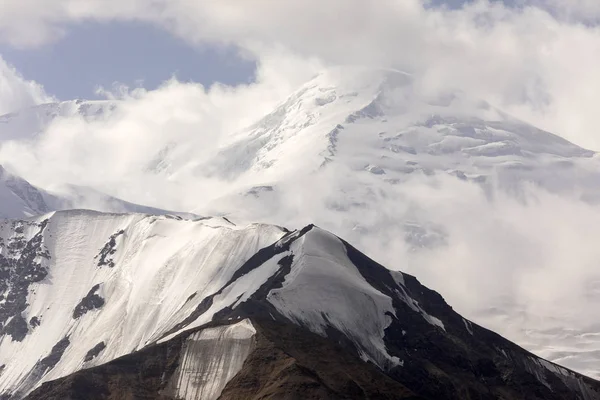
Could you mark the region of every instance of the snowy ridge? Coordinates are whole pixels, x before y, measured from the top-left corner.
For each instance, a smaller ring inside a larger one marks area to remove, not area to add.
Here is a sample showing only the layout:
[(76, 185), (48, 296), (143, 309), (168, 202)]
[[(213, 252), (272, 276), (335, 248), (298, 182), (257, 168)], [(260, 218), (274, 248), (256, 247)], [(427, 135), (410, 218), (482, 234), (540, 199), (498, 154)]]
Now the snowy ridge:
[[(6, 221), (0, 225), (2, 273), (7, 274), (16, 286), (26, 286), (26, 302), (4, 310), (2, 325), (5, 329), (14, 318), (27, 321), (25, 337), (19, 332), (11, 336), (4, 328), (0, 341), (0, 365), (5, 365), (1, 372), (0, 393), (11, 393), (18, 398), (43, 382), (63, 376), (82, 368), (100, 364), (141, 348), (157, 340), (177, 323), (186, 318), (203, 298), (219, 289), (245, 260), (261, 248), (279, 238), (283, 233), (280, 228), (258, 225), (239, 228), (221, 220), (189, 221), (166, 217), (102, 214), (84, 211), (67, 211), (22, 222)], [(21, 267), (4, 259), (20, 259), (23, 252), (10, 253), (12, 241), (24, 242), (26, 247), (37, 247), (40, 253), (47, 254), (38, 267), (41, 279), (24, 282)], [(102, 299), (100, 307), (91, 302), (88, 312), (75, 319), (74, 310), (97, 284), (99, 289), (94, 293)], [(89, 352), (103, 342), (103, 349), (89, 361), (84, 361)], [(43, 362), (52, 353), (60, 359), (53, 366)], [(10, 293), (14, 287), (8, 287), (3, 295), (3, 304)], [(33, 238), (42, 236), (42, 240), (32, 244)]]
[[(18, 400), (41, 384), (172, 339), (181, 334), (185, 335), (208, 324), (238, 322), (230, 326), (204, 329), (187, 337), (182, 355), (183, 362), (171, 381), (169, 390), (185, 398), (215, 398), (243, 363), (251, 350), (254, 327), (245, 319), (250, 316), (294, 324), (324, 337), (338, 338), (360, 357), (391, 373), (400, 373), (407, 364), (421, 362), (410, 350), (415, 345), (408, 341), (431, 337), (439, 341), (432, 349), (460, 340), (487, 351), (487, 342), (473, 342), (490, 335), (484, 329), (469, 323), (449, 308), (438, 294), (422, 287), (414, 277), (384, 269), (332, 234), (311, 225), (293, 233), (277, 226), (255, 224), (242, 227), (221, 218), (190, 220), (166, 216), (107, 214), (85, 211), (66, 211), (22, 221), (4, 221), (0, 223), (0, 275), (7, 284), (0, 287), (0, 395)], [(533, 365), (527, 354), (505, 340), (498, 348), (508, 348), (515, 364), (534, 368), (541, 383), (547, 384), (547, 373), (558, 375), (576, 390), (590, 392), (585, 399), (597, 399), (596, 392), (575, 373), (565, 375), (562, 369), (536, 359)], [(496, 357), (506, 358), (505, 351), (495, 350)], [(203, 384), (196, 384), (198, 376), (204, 376)]]
[(388, 314), (396, 315), (391, 299), (370, 285), (348, 258), (343, 243), (335, 236), (318, 228), (314, 228), (292, 244), (290, 252), (293, 258), (290, 272), (286, 276), (281, 288), (272, 290), (266, 299), (283, 315), (314, 332), (325, 336), (328, 328), (334, 327), (345, 335), (357, 345), (364, 359), (372, 361), (384, 370), (400, 364), (400, 359), (389, 355), (384, 344), (385, 329), (390, 325), (391, 318)]

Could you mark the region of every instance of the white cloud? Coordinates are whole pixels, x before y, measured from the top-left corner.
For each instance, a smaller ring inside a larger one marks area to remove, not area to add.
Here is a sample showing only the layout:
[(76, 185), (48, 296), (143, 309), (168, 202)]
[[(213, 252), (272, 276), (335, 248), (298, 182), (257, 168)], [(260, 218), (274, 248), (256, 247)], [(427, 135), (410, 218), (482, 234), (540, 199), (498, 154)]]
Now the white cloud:
[(550, 10), (560, 18), (572, 22), (583, 21), (587, 23), (598, 23), (600, 20), (600, 3), (595, 0), (539, 0), (534, 3)]
[(419, 75), (426, 86), (435, 91), (452, 86), (487, 100), (508, 112), (589, 148), (600, 149), (600, 135), (596, 127), (596, 105), (600, 100), (600, 78), (596, 72), (600, 61), (600, 29), (579, 23), (585, 16), (598, 15), (598, 2), (591, 0), (548, 0), (529, 2), (519, 8), (508, 8), (500, 2), (476, 1), (456, 10), (428, 7), (420, 0), (386, 0), (375, 2), (368, 0), (293, 1), (261, 0), (252, 1), (132, 0), (107, 1), (93, 0), (58, 0), (50, 3), (37, 0), (1, 0), (0, 40), (20, 46), (37, 45), (59, 38), (71, 24), (91, 20), (140, 20), (159, 25), (194, 43), (233, 44), (259, 60), (275, 48), (283, 48), (302, 57), (316, 57), (329, 64), (354, 63), (397, 67)]
[(4, 114), (37, 104), (52, 101), (52, 98), (45, 93), (43, 87), (35, 82), (26, 80), (11, 66), (4, 61), (0, 55), (0, 115)]
[[(167, 181), (147, 173), (147, 169), (159, 153), (173, 143), (185, 144), (177, 151), (186, 152), (177, 159), (201, 159), (212, 152), (224, 137), (249, 125), (265, 114), (321, 68), (319, 62), (297, 59), (285, 52), (270, 52), (257, 68), (257, 79), (254, 83), (232, 87), (217, 84), (209, 88), (193, 83), (182, 83), (173, 78), (156, 90), (117, 88), (113, 92), (101, 90), (109, 99), (118, 102), (118, 108), (109, 116), (91, 121), (76, 113), (57, 118), (32, 142), (26, 140), (5, 142), (0, 145), (0, 162), (12, 165), (33, 184), (55, 189), (66, 183), (95, 187), (129, 200), (170, 209), (194, 208), (193, 197), (187, 198), (187, 202), (182, 202), (182, 190), (191, 192), (209, 190), (210, 181), (196, 182), (192, 179), (185, 182), (186, 188), (181, 187), (184, 183)], [(156, 186), (173, 185), (173, 190), (153, 190)], [(6, 131), (7, 136), (18, 137), (17, 133)]]

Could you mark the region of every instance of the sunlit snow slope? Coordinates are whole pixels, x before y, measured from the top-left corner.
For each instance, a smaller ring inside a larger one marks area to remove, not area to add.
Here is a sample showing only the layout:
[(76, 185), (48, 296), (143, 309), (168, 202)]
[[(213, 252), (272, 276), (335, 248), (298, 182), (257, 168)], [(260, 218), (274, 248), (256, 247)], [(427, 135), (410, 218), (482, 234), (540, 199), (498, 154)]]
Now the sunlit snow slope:
[[(472, 99), (463, 93), (429, 96), (414, 86), (411, 76), (398, 71), (346, 67), (327, 70), (307, 83), (269, 114), (247, 129), (227, 136), (214, 156), (197, 160), (182, 151), (178, 152), (173, 144), (161, 154), (164, 173), (177, 177), (188, 173), (230, 180), (232, 184), (232, 195), (256, 187), (297, 183), (298, 179), (308, 176), (318, 179), (319, 175), (328, 175), (328, 180), (335, 184), (335, 176), (346, 182), (344, 174), (351, 172), (371, 184), (378, 183), (384, 188), (404, 182), (411, 175), (449, 174), (463, 180), (511, 187), (529, 180), (559, 193), (575, 187), (582, 188), (598, 180), (598, 161), (594, 152), (583, 149), (557, 136), (510, 117), (486, 103)], [(348, 188), (359, 197), (361, 190), (356, 186)], [(213, 206), (223, 208), (222, 198)], [(197, 204), (201, 210), (207, 205)]]
[[(238, 228), (222, 220), (186, 221), (168, 217), (98, 214), (82, 211), (68, 211), (27, 221), (8, 221), (0, 223), (0, 253), (2, 296), (0, 307), (2, 334), (0, 341), (0, 365), (5, 365), (1, 372), (0, 392), (26, 393), (43, 381), (60, 377), (83, 367), (99, 364), (131, 352), (159, 339), (188, 316), (201, 300), (217, 291), (246, 260), (260, 249), (278, 239), (284, 233), (280, 228), (258, 225)], [(246, 287), (238, 289), (240, 293), (262, 283), (270, 275), (267, 270), (262, 276), (250, 277)], [(86, 354), (101, 342), (107, 346), (92, 360), (85, 362)], [(223, 296), (223, 306), (230, 306), (237, 298)], [(58, 352), (56, 360), (50, 356)]]

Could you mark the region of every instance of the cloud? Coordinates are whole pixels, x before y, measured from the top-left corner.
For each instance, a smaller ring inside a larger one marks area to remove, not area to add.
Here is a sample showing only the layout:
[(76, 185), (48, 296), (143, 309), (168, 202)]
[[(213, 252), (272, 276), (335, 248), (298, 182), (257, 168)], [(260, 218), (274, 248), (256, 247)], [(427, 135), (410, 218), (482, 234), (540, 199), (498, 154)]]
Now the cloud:
[(33, 81), (29, 81), (22, 77), (13, 67), (8, 64), (0, 56), (0, 115), (15, 111), (34, 105), (54, 100), (46, 94), (42, 86)]
[(600, 3), (594, 0), (538, 0), (535, 4), (550, 10), (558, 17), (567, 21), (576, 22), (581, 21), (592, 24), (600, 22)]
[[(600, 251), (595, 242), (600, 221), (599, 206), (587, 203), (566, 189), (560, 196), (525, 183), (518, 197), (494, 186), (494, 196), (479, 185), (441, 173), (431, 176), (414, 173), (399, 185), (384, 183), (384, 177), (362, 173), (353, 167), (363, 161), (359, 148), (354, 148), (358, 155), (351, 163), (331, 163), (314, 175), (311, 169), (295, 168), (316, 152), (312, 150), (289, 158), (287, 166), (294, 170), (270, 192), (267, 188), (257, 197), (246, 192), (252, 186), (269, 183), (251, 175), (231, 176), (220, 169), (243, 162), (248, 147), (242, 147), (240, 157), (234, 157), (219, 165), (218, 151), (248, 132), (244, 129), (272, 111), (295, 89), (323, 67), (319, 61), (298, 59), (286, 52), (272, 52), (260, 62), (256, 82), (234, 88), (218, 85), (211, 87), (171, 80), (156, 90), (119, 88), (106, 94), (119, 105), (110, 115), (88, 120), (78, 114), (55, 119), (36, 139), (4, 142), (0, 147), (0, 163), (9, 165), (32, 183), (58, 191), (67, 183), (88, 186), (130, 201), (175, 210), (194, 210), (204, 216), (223, 211), (237, 222), (260, 221), (296, 228), (313, 222), (343, 237), (388, 267), (416, 275), (426, 285), (439, 291), (457, 311), (550, 359), (559, 359), (558, 351), (571, 357), (562, 363), (594, 376), (596, 359), (579, 349), (599, 344), (583, 337), (597, 329), (600, 279), (597, 268)], [(290, 121), (302, 126), (304, 119)], [(269, 117), (277, 120), (277, 111)]]
[[(90, 118), (80, 113), (72, 106), (73, 112), (64, 112), (43, 129), (33, 142), (29, 140), (30, 135), (23, 136), (21, 140), (4, 141), (0, 146), (0, 163), (11, 166), (33, 184), (57, 191), (66, 184), (90, 186), (128, 200), (169, 209), (188, 209), (194, 206), (194, 197), (181, 197), (183, 191), (217, 190), (208, 180), (196, 183), (192, 177), (184, 182), (184, 178), (179, 177), (177, 182), (156, 177), (149, 171), (159, 154), (169, 149), (173, 143), (181, 144), (175, 158), (179, 160), (199, 160), (211, 154), (224, 138), (256, 121), (322, 67), (318, 62), (296, 58), (284, 52), (270, 52), (269, 57), (264, 57), (257, 69), (255, 82), (234, 87), (217, 84), (207, 89), (202, 84), (180, 82), (174, 78), (155, 90), (139, 88), (116, 87), (112, 90), (99, 90), (118, 107), (112, 112)], [(18, 138), (19, 132), (11, 132), (8, 124), (7, 137)], [(184, 165), (174, 164), (169, 167), (173, 171), (181, 169)], [(158, 186), (167, 186), (166, 190), (153, 190)], [(22, 129), (21, 124), (15, 124), (16, 129)]]
[(486, 100), (507, 112), (589, 148), (600, 149), (600, 135), (597, 130), (595, 104), (599, 103), (600, 83), (596, 66), (600, 64), (600, 30), (589, 16), (599, 15), (598, 2), (591, 0), (548, 0), (517, 2), (520, 6), (508, 7), (501, 2), (482, 0), (467, 3), (459, 8), (435, 7), (419, 0), (392, 1), (346, 0), (284, 2), (273, 0), (240, 1), (140, 0), (102, 1), (98, 0), (56, 0), (51, 4), (34, 0), (18, 1), (3, 0), (0, 22), (0, 40), (18, 46), (36, 46), (68, 34), (68, 25), (87, 21), (139, 20), (160, 26), (190, 42), (202, 45), (234, 45), (248, 56), (260, 60), (276, 49), (283, 49), (300, 57), (317, 58), (327, 64), (364, 64), (399, 68), (419, 76), (425, 87), (432, 91), (459, 89)]

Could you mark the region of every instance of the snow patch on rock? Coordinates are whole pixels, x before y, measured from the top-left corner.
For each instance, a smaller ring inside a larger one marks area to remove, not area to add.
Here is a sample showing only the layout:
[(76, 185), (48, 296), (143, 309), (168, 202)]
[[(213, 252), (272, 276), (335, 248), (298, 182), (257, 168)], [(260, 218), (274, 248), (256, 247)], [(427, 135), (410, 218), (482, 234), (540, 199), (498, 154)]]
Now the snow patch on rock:
[(318, 334), (326, 337), (329, 328), (334, 328), (349, 338), (356, 346), (363, 358), (367, 358), (383, 369), (400, 364), (399, 360), (388, 354), (384, 342), (385, 329), (391, 324), (391, 317), (387, 314), (396, 315), (391, 299), (371, 286), (364, 278), (356, 267), (348, 258), (345, 247), (337, 237), (318, 228), (314, 228), (292, 244), (291, 251), (294, 257), (290, 272), (287, 276), (281, 288), (272, 290), (268, 296), (268, 301), (282, 314), (288, 318)]
[(251, 322), (246, 319), (231, 325), (208, 328), (192, 334), (185, 340), (180, 358), (179, 366), (172, 377), (168, 390), (172, 392), (175, 398), (185, 400), (214, 400), (218, 398), (227, 384), (241, 369), (246, 359), (254, 348), (256, 331)]

